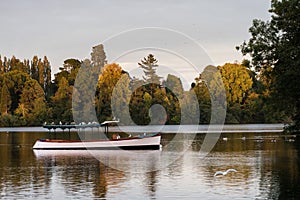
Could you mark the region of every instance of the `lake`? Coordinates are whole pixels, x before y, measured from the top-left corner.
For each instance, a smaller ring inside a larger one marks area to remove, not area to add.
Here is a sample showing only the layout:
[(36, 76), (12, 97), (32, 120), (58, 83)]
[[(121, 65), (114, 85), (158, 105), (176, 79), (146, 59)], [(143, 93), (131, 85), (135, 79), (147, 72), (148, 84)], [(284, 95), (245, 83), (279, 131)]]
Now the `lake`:
[[(32, 146), (36, 139), (50, 137), (67, 138), (74, 139), (78, 137), (76, 133), (61, 132), (53, 133), (45, 132), (35, 128), (17, 129), (1, 129), (0, 136), (0, 199), (7, 199), (300, 199), (300, 143), (299, 138), (292, 135), (286, 136), (266, 124), (267, 129), (260, 128), (255, 134), (254, 129), (246, 129), (237, 130), (242, 127), (228, 128), (221, 135), (213, 149), (204, 157), (199, 152), (205, 138), (206, 134), (177, 133), (162, 133), (162, 151), (101, 151), (97, 150), (89, 151), (49, 151), (43, 150), (33, 151)], [(224, 176), (214, 176), (216, 171), (224, 171), (232, 168), (238, 172), (231, 172)]]

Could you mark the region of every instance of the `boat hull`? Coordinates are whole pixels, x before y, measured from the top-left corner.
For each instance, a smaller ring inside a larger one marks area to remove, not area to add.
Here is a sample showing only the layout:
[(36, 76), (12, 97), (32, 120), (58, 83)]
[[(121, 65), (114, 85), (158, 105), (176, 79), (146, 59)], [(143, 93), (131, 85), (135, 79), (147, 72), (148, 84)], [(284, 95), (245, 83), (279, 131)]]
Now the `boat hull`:
[(136, 137), (114, 140), (93, 140), (83, 141), (79, 140), (75, 141), (65, 140), (37, 140), (34, 145), (32, 149), (56, 150), (60, 149), (61, 150), (81, 150), (85, 149), (94, 150), (120, 150), (118, 149), (127, 150), (156, 150), (160, 149), (160, 143), (161, 137), (159, 134), (154, 136), (144, 137)]

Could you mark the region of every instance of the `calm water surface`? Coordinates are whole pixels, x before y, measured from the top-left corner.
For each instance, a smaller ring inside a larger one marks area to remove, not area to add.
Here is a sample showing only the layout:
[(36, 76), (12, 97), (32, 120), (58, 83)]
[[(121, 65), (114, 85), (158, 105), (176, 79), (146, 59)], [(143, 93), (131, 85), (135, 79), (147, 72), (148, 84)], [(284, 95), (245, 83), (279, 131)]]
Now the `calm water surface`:
[[(223, 134), (214, 148), (203, 160), (198, 153), (205, 135), (199, 134), (194, 138), (189, 137), (188, 134), (182, 134), (182, 140), (177, 141), (172, 148), (165, 148), (174, 137), (174, 134), (162, 134), (163, 151), (95, 151), (91, 153), (87, 151), (33, 151), (32, 146), (36, 139), (48, 137), (50, 133), (36, 132), (1, 132), (0, 137), (0, 199), (7, 199), (300, 199), (300, 162), (299, 155), (300, 143), (298, 138), (285, 138), (279, 133), (229, 133)], [(229, 169), (233, 168), (237, 170), (222, 177), (213, 177), (216, 171)], [(56, 133), (62, 138), (67, 137), (76, 138), (76, 134)], [(186, 144), (191, 145), (187, 151), (182, 152)], [(171, 160), (170, 164), (166, 160)]]

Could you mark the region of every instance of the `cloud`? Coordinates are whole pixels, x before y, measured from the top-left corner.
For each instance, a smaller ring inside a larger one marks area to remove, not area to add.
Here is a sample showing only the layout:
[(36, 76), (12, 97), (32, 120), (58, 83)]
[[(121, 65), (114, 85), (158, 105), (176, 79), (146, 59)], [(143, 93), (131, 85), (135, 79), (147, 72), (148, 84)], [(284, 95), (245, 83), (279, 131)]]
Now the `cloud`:
[[(234, 60), (242, 58), (233, 48), (249, 37), (248, 33), (248, 29), (251, 24), (252, 19), (257, 18), (267, 19), (269, 16), (267, 11), (270, 5), (269, 1), (254, 0), (250, 1), (241, 1), (231, 0), (221, 1), (217, 0), (205, 1), (181, 1), (177, 0), (169, 1), (143, 1), (139, 0), (131, 1), (113, 1), (95, 0), (90, 1), (72, 0), (62, 1), (58, 0), (48, 1), (40, 1), (36, 0), (20, 1), (12, 0), (10, 1), (1, 1), (0, 4), (2, 10), (0, 14), (0, 23), (2, 28), (0, 34), (0, 41), (1, 47), (0, 54), (8, 56), (16, 55), (19, 59), (28, 58), (32, 58), (33, 55), (48, 56), (52, 64), (53, 72), (56, 72), (65, 59), (72, 57), (83, 59), (89, 57), (92, 46), (103, 42), (104, 40), (113, 35), (128, 29), (146, 27), (161, 27), (170, 28), (185, 33), (200, 43), (207, 51), (213, 59), (220, 63), (227, 61), (227, 58)], [(119, 46), (127, 45), (120, 43)]]

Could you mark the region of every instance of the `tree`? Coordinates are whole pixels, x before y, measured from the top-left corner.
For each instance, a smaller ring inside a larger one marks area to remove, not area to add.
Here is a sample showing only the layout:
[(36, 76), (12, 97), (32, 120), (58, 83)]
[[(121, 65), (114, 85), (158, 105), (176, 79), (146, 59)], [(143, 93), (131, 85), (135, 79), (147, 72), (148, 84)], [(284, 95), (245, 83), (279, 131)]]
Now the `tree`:
[[(30, 80), (30, 78), (28, 74), (17, 70), (13, 70), (5, 73), (2, 78), (4, 81), (6, 85), (10, 95), (11, 103), (10, 110), (7, 112), (13, 113), (18, 106), (22, 92), (23, 89), (26, 81)], [(0, 78), (1, 80), (1, 76)]]
[(105, 53), (103, 44), (98, 44), (100, 45), (95, 46), (92, 48), (91, 57), (92, 64), (95, 68), (95, 66), (99, 67), (99, 71), (100, 70), (106, 65), (104, 64), (107, 64), (106, 58), (106, 54)]
[(3, 74), (4, 74), (5, 70), (4, 72), (4, 68), (1, 56), (0, 54), (0, 75)]
[(22, 62), (14, 56), (13, 55), (9, 62), (10, 68), (9, 66), (10, 70), (10, 71), (15, 70), (17, 70), (27, 73), (27, 69), (23, 62)]
[[(2, 113), (0, 125), (9, 125), (13, 126), (20, 125), (34, 125), (41, 124), (41, 120), (45, 118), (47, 109), (44, 90), (46, 91), (48, 86), (51, 84), (51, 73), (50, 64), (45, 55), (43, 62), (36, 55), (31, 62), (26, 58), (22, 61), (14, 56), (10, 59), (4, 56), (3, 62), (0, 56), (0, 116)], [(26, 101), (25, 98), (30, 99), (30, 103)], [(35, 76), (35, 80), (31, 78)]]
[(3, 61), (3, 69), (4, 73), (9, 71), (9, 70), (8, 67), (9, 69), (9, 64), (6, 56), (4, 56)]
[(227, 96), (227, 102), (230, 106), (236, 103), (239, 104), (243, 104), (245, 101), (252, 87), (252, 79), (249, 74), (249, 71), (244, 66), (237, 64), (232, 64), (228, 63), (226, 64), (218, 67), (220, 71), (225, 88)]
[(179, 77), (178, 77), (174, 75), (168, 74), (167, 79), (164, 83), (165, 87), (171, 90), (178, 98), (182, 96), (184, 91), (183, 88), (182, 83)]
[(160, 84), (160, 81), (161, 77), (160, 77), (156, 74), (156, 70), (158, 66), (158, 60), (156, 60), (152, 54), (150, 54), (142, 60), (141, 61), (141, 62), (137, 64), (144, 70), (145, 76), (143, 76), (144, 81), (147, 83), (151, 83)]
[(51, 93), (51, 67), (50, 62), (49, 62), (47, 57), (45, 55), (43, 60), (44, 70), (44, 78), (45, 76), (44, 83), (44, 88), (45, 94), (47, 101), (50, 97)]
[(248, 42), (244, 42), (241, 46), (237, 47), (244, 55), (248, 54), (252, 57), (252, 62), (258, 72), (269, 75), (271, 79), (271, 97), (276, 102), (277, 108), (284, 111), (288, 114), (292, 116), (294, 123), (290, 128), (296, 130), (300, 130), (300, 86), (299, 82), (300, 78), (300, 56), (300, 19), (299, 15), (300, 11), (300, 0), (272, 0), (270, 12), (272, 13), (272, 17), (270, 21), (264, 22), (260, 20), (254, 20), (252, 26), (249, 30), (251, 37)]
[(150, 105), (150, 98), (152, 101), (152, 98), (150, 94), (148, 92), (149, 96), (149, 97), (147, 97), (148, 95), (147, 94), (145, 99), (144, 96), (147, 91), (146, 92), (146, 87), (137, 79), (133, 79), (131, 84), (133, 84), (132, 87), (132, 93), (129, 105), (129, 108), (130, 116), (133, 122), (138, 125), (145, 125), (149, 123), (149, 119), (148, 112), (149, 107), (145, 106), (145, 104), (148, 105)]
[(56, 74), (55, 75), (54, 83), (58, 84), (59, 80), (63, 77), (67, 79), (69, 83), (69, 85), (74, 85), (75, 81), (76, 78), (79, 70), (81, 66), (82, 62), (81, 63), (78, 59), (70, 58), (64, 61), (63, 67), (60, 67), (60, 72), (59, 72)]
[(226, 93), (227, 109), (226, 123), (242, 123), (243, 113), (244, 113), (243, 108), (245, 102), (251, 91), (253, 82), (251, 77), (250, 72), (245, 66), (238, 64), (232, 64), (228, 63), (218, 67), (220, 74), (224, 87)]
[[(63, 67), (59, 67), (60, 71), (54, 75), (55, 77), (53, 82), (51, 85), (51, 81), (47, 80), (46, 82), (47, 86), (49, 84), (47, 87), (47, 99), (49, 99), (49, 97), (55, 95), (56, 91), (57, 93), (59, 83), (62, 78), (66, 79), (68, 83), (69, 86), (74, 86), (76, 78), (81, 66), (82, 62), (77, 59), (71, 58), (64, 60), (64, 62)], [(50, 68), (46, 67), (48, 66), (47, 64), (45, 65), (46, 69), (46, 73), (50, 73), (50, 77), (51, 77), (51, 72)], [(83, 82), (87, 80), (78, 80), (78, 82), (85, 83)], [(83, 65), (83, 69), (84, 68), (87, 66)], [(47, 75), (47, 79), (49, 76), (49, 75)], [(86, 76), (85, 78), (82, 79), (86, 79)], [(84, 74), (84, 73), (85, 72), (81, 73)], [(44, 63), (46, 62), (45, 60)]]
[(46, 76), (45, 71), (46, 71), (42, 61), (41, 60), (40, 58), (38, 61), (37, 67), (38, 71), (38, 81), (40, 85), (43, 89), (44, 91), (46, 86), (45, 82)]
[(81, 62), (77, 59), (76, 59), (70, 58), (72, 59), (68, 59), (64, 61), (64, 68), (69, 72), (68, 76), (68, 80), (70, 85), (74, 85), (75, 81), (76, 78), (79, 70), (81, 66)]
[(19, 105), (17, 109), (15, 111), (16, 114), (21, 116), (25, 121), (28, 114), (29, 111), (24, 103), (19, 103)]
[[(199, 104), (200, 108), (197, 109), (201, 111), (200, 113), (200, 122), (203, 122), (203, 119), (201, 119), (201, 115), (205, 114), (204, 115), (205, 118), (208, 119), (211, 124), (223, 124), (226, 114), (226, 109), (227, 105), (226, 100), (226, 93), (222, 79), (221, 73), (217, 67), (209, 65), (203, 71), (198, 78), (195, 79), (197, 83), (192, 83), (192, 89), (200, 83), (200, 93), (195, 92), (199, 101), (200, 98)], [(208, 121), (204, 120), (205, 124)]]
[(0, 95), (0, 114), (8, 114), (9, 111), (11, 106), (12, 101), (11, 98), (9, 90), (7, 85), (5, 81), (1, 84), (2, 86), (0, 92), (1, 92)]
[(64, 123), (73, 121), (72, 116), (72, 93), (73, 87), (71, 86), (69, 86), (68, 81), (67, 82), (66, 78), (62, 77), (59, 82), (58, 85), (58, 89), (54, 96), (51, 98), (51, 102), (53, 110), (53, 118), (56, 120), (64, 122)]
[(194, 84), (192, 90), (194, 91), (196, 98), (197, 96), (198, 105), (192, 102), (193, 98), (191, 97), (192, 93), (190, 92), (186, 93), (185, 96), (185, 101), (190, 102), (190, 104), (195, 104), (188, 107), (186, 108), (189, 108), (190, 112), (194, 112), (196, 111), (191, 111), (190, 107), (192, 108), (196, 106), (199, 106), (198, 110), (200, 111), (200, 115), (199, 122), (202, 123), (209, 123), (210, 121), (211, 107), (211, 103), (210, 94), (208, 89), (206, 85), (206, 81), (204, 80), (203, 79), (201, 74), (200, 73), (199, 77), (195, 78), (196, 83)]
[[(161, 87), (160, 85), (152, 83), (148, 83), (150, 84), (137, 86), (133, 90), (130, 101), (129, 107), (130, 115), (135, 124), (141, 125), (145, 125), (149, 124), (151, 119), (151, 124), (161, 124), (165, 123), (170, 124), (179, 124), (181, 116), (180, 115), (180, 109), (179, 100), (173, 92), (167, 88)], [(162, 109), (164, 109), (164, 113)]]
[(93, 47), (91, 55), (91, 60), (85, 59), (82, 63), (77, 75), (76, 80), (74, 84), (74, 90), (73, 94), (72, 101), (73, 114), (75, 122), (79, 123), (84, 121), (88, 122), (97, 121), (97, 116), (95, 108), (95, 92), (97, 96), (99, 92), (97, 88), (99, 77), (100, 72), (101, 74), (101, 70), (106, 62), (106, 58), (102, 43), (100, 45)]
[(30, 74), (31, 78), (32, 78), (36, 80), (38, 80), (38, 75), (39, 77), (38, 70), (38, 64), (39, 60), (37, 56), (34, 56), (31, 62), (30, 70)]
[(120, 119), (120, 124), (125, 125), (132, 125), (132, 122), (129, 111), (129, 103), (131, 95), (130, 84), (130, 78), (128, 74), (126, 73), (122, 73), (122, 75), (115, 86), (114, 87), (112, 94), (111, 106), (113, 114), (113, 116), (119, 119)]
[(47, 114), (46, 101), (43, 88), (40, 85), (36, 80), (32, 79), (27, 81), (26, 81), (23, 89), (22, 92), (19, 105), (15, 112), (21, 116), (23, 118), (27, 125), (33, 125), (40, 124), (45, 121)]
[(103, 121), (112, 118), (111, 100), (113, 91), (117, 83), (121, 77), (123, 72), (122, 68), (118, 65), (118, 64), (115, 63), (111, 64), (107, 64), (102, 70), (101, 74), (99, 78), (98, 87), (97, 92), (98, 90), (98, 93), (96, 101), (96, 106), (97, 114), (99, 121)]

